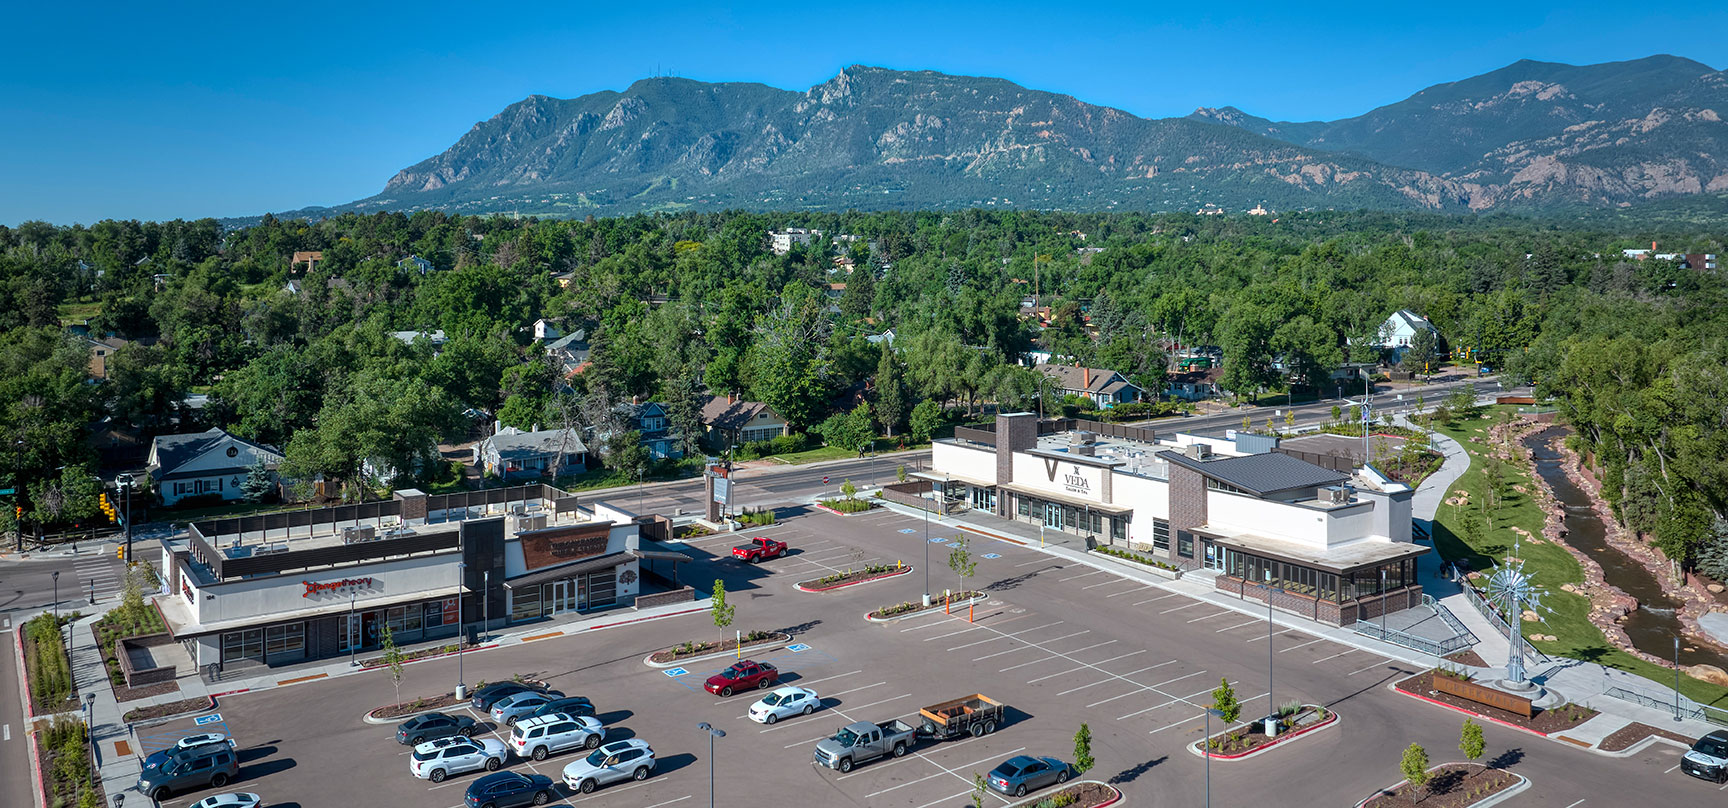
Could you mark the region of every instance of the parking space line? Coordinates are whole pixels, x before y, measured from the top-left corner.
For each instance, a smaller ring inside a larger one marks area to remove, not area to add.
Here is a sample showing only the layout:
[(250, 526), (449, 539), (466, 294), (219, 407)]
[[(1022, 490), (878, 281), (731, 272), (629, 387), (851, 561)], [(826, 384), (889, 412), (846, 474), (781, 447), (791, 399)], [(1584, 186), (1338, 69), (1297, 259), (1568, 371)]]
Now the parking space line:
[[(1089, 688), (1101, 684), (1112, 681), (1111, 679), (1106, 679), (1080, 686), (1058, 693), (1057, 695), (1066, 695), (1070, 693)], [(1162, 663), (1158, 665), (1150, 666), (1123, 674), (1123, 676), (1132, 676), (1175, 661), (1171, 660), (1170, 662)]]
[(1231, 626), (1218, 630), (1214, 633), (1221, 633), (1254, 624), (1260, 621), (1256, 618)]
[(1145, 690), (1151, 690), (1167, 697), (1170, 701), (1118, 717), (1117, 720), (1122, 720), (1181, 701), (1206, 693), (1211, 691), (1199, 691), (1198, 693), (1180, 697), (1172, 696), (1156, 689), (1159, 687), (1206, 673), (1205, 669), (1150, 686), (1143, 686)]
[[(866, 795), (866, 799), (873, 798), (909, 785), (943, 776), (945, 774), (958, 777), (969, 782), (968, 778), (955, 774), (955, 770), (944, 767), (932, 760), (922, 753), (915, 753), (915, 757), (920, 758), (942, 770), (938, 773), (907, 781)], [(987, 758), (960, 765), (957, 769), (967, 769), (995, 759), (1002, 755), (994, 755)], [(1025, 747), (1021, 747), (1004, 754), (1011, 756), (1025, 750)]]
[(952, 651), (963, 649), (1002, 639), (1008, 639), (1008, 637), (991, 637), (991, 638), (964, 644), (959, 646), (951, 647), (945, 650)]
[(680, 802), (684, 800), (691, 799), (694, 795), (685, 795), (685, 796), (644, 807), (646, 808), (662, 808), (665, 806)]
[(884, 699), (866, 704), (853, 707), (849, 707), (849, 709), (856, 710), (866, 709), (900, 699), (909, 697), (913, 694), (905, 693), (897, 696)]
[(1134, 584), (1138, 587), (1142, 586), (1137, 582), (1130, 579), (1114, 579), (1103, 582), (1082, 587), (1082, 590), (1113, 584), (1127, 583)]
[[(1058, 642), (1092, 632), (1088, 629), (1042, 641), (1042, 643), (1050, 643)], [(1040, 647), (1041, 642), (1026, 640), (1029, 646)], [(1004, 634), (1004, 636), (1011, 637), (1017, 637), (1017, 634)], [(997, 633), (1003, 634), (1001, 631)]]
[[(902, 633), (915, 630), (932, 627), (938, 625), (942, 625), (942, 621), (933, 621), (935, 622), (922, 623), (918, 625), (906, 628), (900, 629)], [(929, 611), (932, 614), (940, 614), (946, 617), (953, 616), (946, 613), (935, 613), (933, 609)], [(919, 615), (907, 619), (917, 619), (924, 615)]]
[(1225, 610), (1209, 615), (1185, 621), (1189, 623), (1194, 623), (1231, 613), (1230, 610)]
[(1141, 586), (1136, 589), (1126, 590), (1122, 592), (1109, 594), (1105, 597), (1110, 598), (1117, 597), (1123, 595), (1142, 592), (1153, 587)]
[(1015, 665), (999, 670), (999, 673), (1035, 664), (1053, 659), (1055, 659), (1057, 655), (1052, 655), (1028, 662)]
[[(1136, 651), (1131, 652), (1103, 660), (1101, 660), (1095, 664), (1101, 665), (1124, 658), (1148, 652), (1151, 649), (1141, 649)], [(1123, 674), (1127, 676), (1132, 674)]]
[(1068, 674), (1082, 669), (1087, 666), (1079, 666), (1074, 668), (1028, 680), (1027, 684), (1036, 683), (1048, 679)]
[(1200, 605), (1202, 602), (1197, 600), (1187, 604), (1162, 611), (1158, 614), (1166, 614)]
[[(1018, 648), (1011, 648), (1006, 650), (978, 657), (971, 660), (974, 662), (982, 661), (991, 658), (1016, 652), (1024, 649)], [(1006, 639), (1004, 638), (993, 638), (996, 639)]]
[[(1274, 633), (1271, 636), (1275, 637), (1298, 630), (1294, 626)], [(1257, 635), (1244, 641), (1247, 642), (1253, 642), (1265, 639), (1265, 636)]]
[(1320, 642), (1325, 641), (1325, 638), (1317, 638), (1317, 639), (1297, 645), (1278, 650), (1278, 653), (1284, 653), (1314, 644)]
[(925, 804), (917, 808), (928, 808), (960, 798), (968, 796), (974, 793), (974, 789), (968, 789), (968, 790), (944, 797)]
[[(1148, 734), (1156, 734), (1168, 729), (1183, 725), (1196, 720), (1204, 721), (1204, 716), (1200, 717), (1192, 717), (1174, 722), (1170, 724), (1149, 731)], [(1261, 698), (1265, 698), (1268, 694), (1263, 693), (1258, 696), (1252, 697), (1244, 701), (1244, 704)]]
[(860, 669), (846, 673), (833, 675), (819, 679), (806, 681), (801, 679), (796, 681), (796, 686), (805, 686), (856, 674), (862, 672)]
[(1063, 578), (1057, 579), (1057, 582), (1065, 582), (1102, 573), (1105, 571), (1096, 569), (1088, 572)]
[(1316, 664), (1343, 656), (1352, 653), (1356, 652), (1360, 649), (1352, 648), (1347, 648), (1345, 651), (1326, 657), (1312, 661), (1311, 664)]
[(1054, 563), (1053, 559), (1045, 558), (1040, 558), (1030, 561), (1017, 564), (1014, 567), (1020, 567), (1043, 563)]
[[(1068, 654), (1076, 654), (1099, 647), (1117, 642), (1115, 639), (1069, 651)], [(1082, 663), (1095, 667), (1096, 664), (1103, 664), (1101, 663)]]
[(884, 681), (839, 692), (829, 694), (822, 698), (833, 698), (866, 689), (886, 684), (886, 682)]
[(607, 795), (645, 786), (651, 784), (651, 781), (643, 781), (620, 787), (616, 787), (588, 795), (569, 799), (568, 804), (573, 804)]
[(1352, 672), (1346, 675), (1349, 676), (1353, 676), (1362, 672), (1365, 672), (1386, 665), (1392, 664), (1393, 660), (1389, 659), (1385, 659), (1363, 668)]
[(1029, 633), (1044, 628), (1052, 627), (1061, 624), (1066, 621), (1059, 620), (1054, 622), (1028, 629), (1007, 633), (1003, 636), (1010, 637), (1016, 637), (1022, 634)]
[[(866, 768), (856, 769), (853, 772), (841, 775), (834, 779), (838, 781), (872, 771), (884, 769), (890, 766), (900, 764), (908, 761), (922, 759), (929, 763), (928, 758), (923, 758), (921, 754), (912, 754), (905, 757), (877, 762)], [(980, 739), (979, 737), (969, 737), (956, 743), (943, 744), (943, 748), (951, 749), (971, 743)]]
[(1172, 592), (1158, 597), (1134, 603), (1130, 606), (1138, 606), (1163, 600), (1171, 597), (1175, 597), (1181, 594)]

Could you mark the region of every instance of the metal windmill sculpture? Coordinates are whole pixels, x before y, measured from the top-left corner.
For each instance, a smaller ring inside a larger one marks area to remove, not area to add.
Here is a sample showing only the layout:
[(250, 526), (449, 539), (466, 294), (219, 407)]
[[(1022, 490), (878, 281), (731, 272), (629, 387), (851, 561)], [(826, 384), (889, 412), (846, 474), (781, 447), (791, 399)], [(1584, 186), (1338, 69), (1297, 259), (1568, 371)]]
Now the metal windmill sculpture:
[[(1525, 572), (1522, 559), (1514, 556), (1497, 566), (1487, 580), (1487, 599), (1506, 614), (1510, 635), (1510, 645), (1506, 680), (1517, 685), (1525, 681), (1525, 670), (1523, 661), (1522, 614), (1525, 607), (1538, 614), (1547, 610), (1541, 601), (1545, 593), (1534, 585), (1532, 573)], [(1515, 541), (1514, 554), (1519, 549)]]

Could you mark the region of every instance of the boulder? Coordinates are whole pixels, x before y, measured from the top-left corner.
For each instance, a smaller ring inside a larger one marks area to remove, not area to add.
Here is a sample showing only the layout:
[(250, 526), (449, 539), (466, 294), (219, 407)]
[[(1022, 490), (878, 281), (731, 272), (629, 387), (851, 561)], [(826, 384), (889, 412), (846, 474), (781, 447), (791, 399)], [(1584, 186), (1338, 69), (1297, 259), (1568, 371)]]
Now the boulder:
[(1683, 667), (1684, 672), (1696, 679), (1720, 686), (1728, 686), (1728, 672), (1719, 667), (1704, 664)]
[(1717, 583), (1713, 583), (1706, 586), (1706, 589), (1713, 594), (1719, 594), (1725, 591), (1724, 585)]

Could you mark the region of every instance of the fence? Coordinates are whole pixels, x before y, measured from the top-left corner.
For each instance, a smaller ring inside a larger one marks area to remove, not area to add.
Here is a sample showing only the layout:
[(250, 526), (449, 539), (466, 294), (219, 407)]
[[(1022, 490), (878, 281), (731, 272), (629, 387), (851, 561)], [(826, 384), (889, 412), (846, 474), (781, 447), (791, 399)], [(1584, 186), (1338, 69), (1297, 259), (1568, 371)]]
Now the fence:
[(1678, 709), (1674, 697), (1661, 699), (1619, 687), (1609, 687), (1603, 694), (1643, 706), (1672, 712), (1677, 710), (1681, 716), (1710, 723), (1719, 726), (1728, 726), (1728, 712), (1721, 709), (1698, 704), (1682, 697), (1678, 699)]
[(1442, 657), (1470, 648), (1474, 639), (1473, 635), (1459, 636), (1440, 642), (1388, 628), (1383, 630), (1378, 623), (1358, 621), (1351, 625), (1356, 632), (1368, 637), (1392, 643), (1435, 656)]
[[(1462, 588), (1467, 599), (1476, 610), (1505, 638), (1510, 642), (1512, 630), (1506, 620), (1493, 605), (1484, 600), (1476, 590), (1466, 581)], [(1552, 660), (1527, 642), (1521, 643), (1526, 659), (1533, 664), (1549, 664)]]
[(1422, 597), (1423, 604), (1432, 607), (1444, 622), (1460, 637), (1467, 637), (1471, 646), (1475, 645), (1479, 640), (1470, 629), (1463, 624), (1447, 607), (1438, 603), (1432, 596), (1425, 593)]

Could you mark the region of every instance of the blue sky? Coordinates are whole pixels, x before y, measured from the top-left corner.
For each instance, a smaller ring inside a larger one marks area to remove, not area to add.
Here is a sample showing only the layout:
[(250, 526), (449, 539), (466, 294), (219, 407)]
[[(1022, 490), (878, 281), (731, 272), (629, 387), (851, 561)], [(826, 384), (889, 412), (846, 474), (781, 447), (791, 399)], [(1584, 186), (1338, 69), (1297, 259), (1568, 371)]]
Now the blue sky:
[(660, 73), (713, 81), (756, 81), (787, 89), (806, 89), (854, 63), (992, 76), (1153, 117), (1185, 115), (1198, 106), (1232, 105), (1274, 119), (1329, 119), (1356, 115), (1431, 85), (1482, 73), (1524, 58), (1583, 64), (1671, 53), (1725, 68), (1719, 47), (1728, 31), (1728, 4), (1655, 0), (1637, 3), (1230, 3), (1100, 2), (872, 3), (440, 3), (122, 3), (100, 0), (94, 3), (28, 3), (9, 10), (0, 62), (0, 224), (243, 215), (349, 201), (376, 193), (395, 171), (441, 151), (479, 121), (531, 93), (570, 98)]

